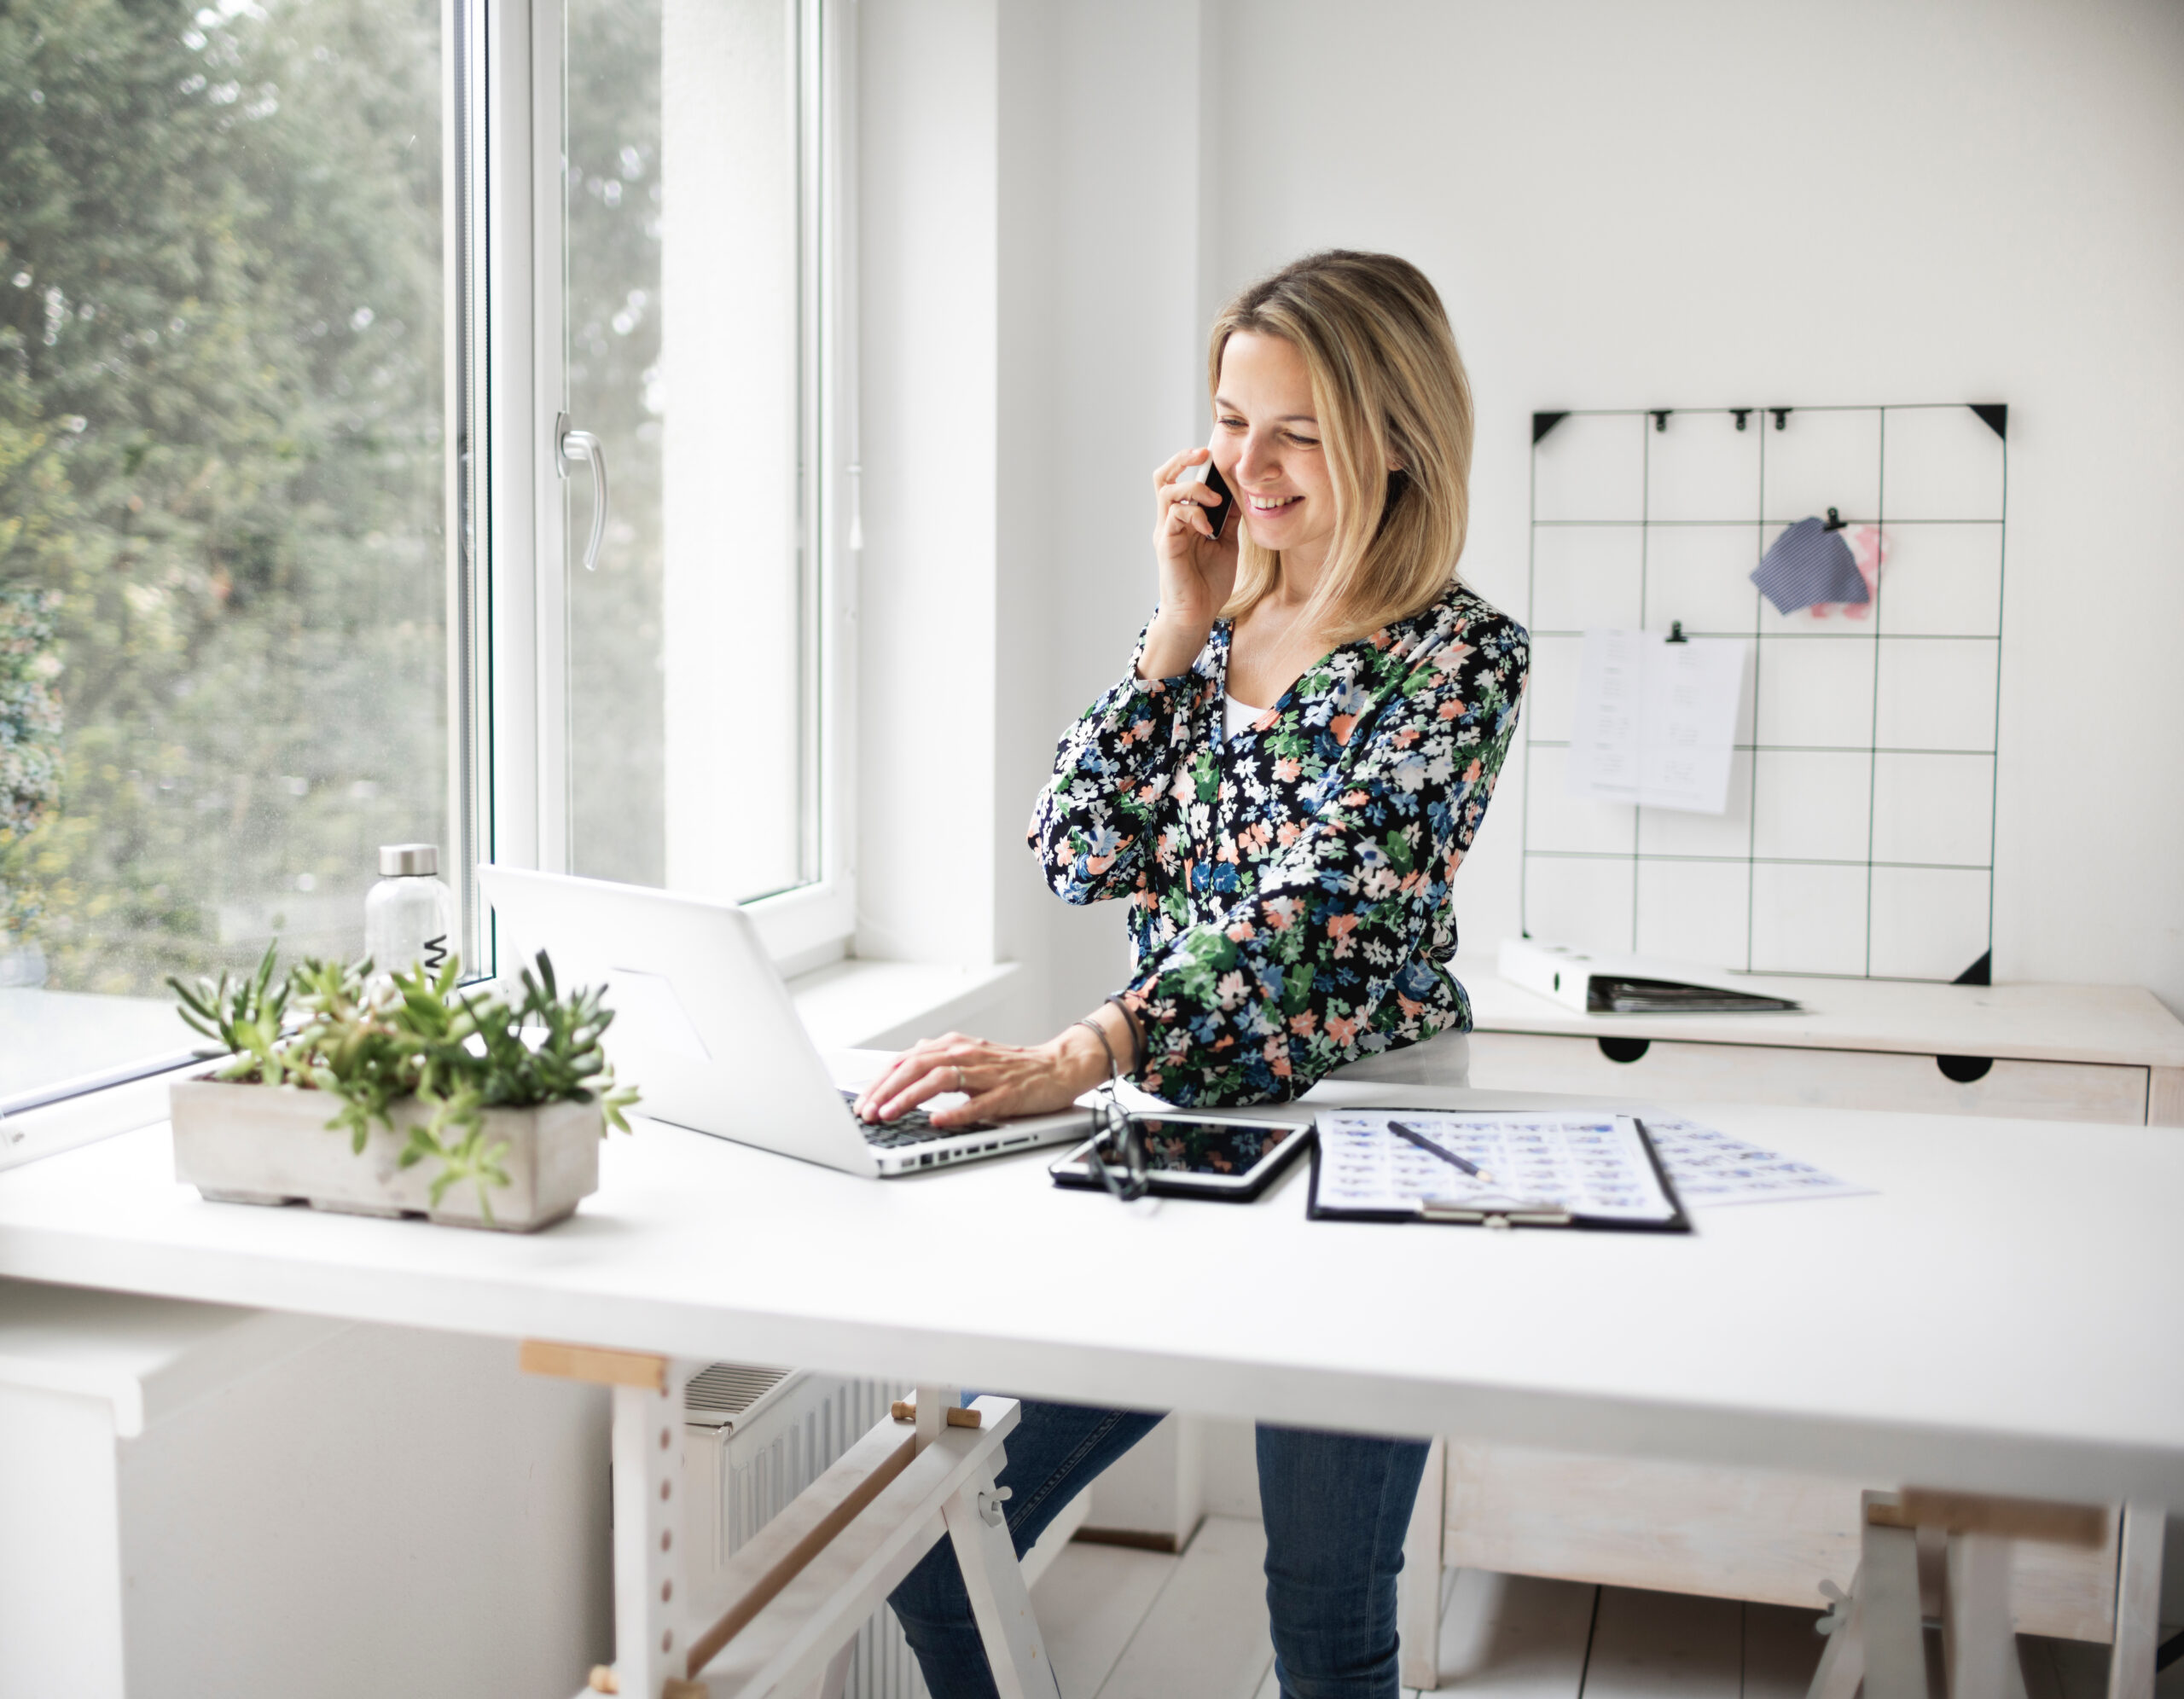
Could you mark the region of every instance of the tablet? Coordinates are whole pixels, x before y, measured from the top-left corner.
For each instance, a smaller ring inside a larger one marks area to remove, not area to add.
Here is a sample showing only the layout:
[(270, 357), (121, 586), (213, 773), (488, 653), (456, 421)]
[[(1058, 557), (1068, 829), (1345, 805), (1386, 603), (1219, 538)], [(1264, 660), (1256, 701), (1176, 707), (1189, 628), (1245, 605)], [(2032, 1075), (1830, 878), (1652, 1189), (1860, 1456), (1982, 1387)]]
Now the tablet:
[[(1183, 1113), (1135, 1114), (1131, 1118), (1146, 1148), (1150, 1195), (1246, 1202), (1258, 1196), (1311, 1142), (1312, 1127), (1269, 1120), (1203, 1118)], [(1056, 1186), (1103, 1190), (1103, 1184), (1085, 1157), (1095, 1141), (1089, 1139), (1048, 1167)]]

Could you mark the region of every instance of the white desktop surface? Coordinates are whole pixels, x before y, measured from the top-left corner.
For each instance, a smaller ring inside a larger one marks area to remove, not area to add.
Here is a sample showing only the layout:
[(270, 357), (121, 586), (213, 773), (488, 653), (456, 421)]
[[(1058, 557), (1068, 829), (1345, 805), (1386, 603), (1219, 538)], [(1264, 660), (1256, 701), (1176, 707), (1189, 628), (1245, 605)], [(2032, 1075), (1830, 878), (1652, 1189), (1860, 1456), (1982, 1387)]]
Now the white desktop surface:
[[(867, 1181), (651, 1122), (607, 1145), (599, 1192), (569, 1221), (532, 1238), (205, 1201), (173, 1179), (166, 1128), (148, 1128), (0, 1174), (0, 1275), (497, 1336), (538, 1337), (1292, 1423), (1807, 1470), (1838, 1476), (2088, 1500), (2135, 1497), (2184, 1507), (2184, 1144), (2175, 1130), (1710, 1104), (1693, 1116), (1879, 1189), (1875, 1196), (1700, 1211), (1693, 1236), (1308, 1222), (1304, 1168), (1255, 1206), (1168, 1202), (1130, 1207), (1048, 1184), (1044, 1152), (892, 1182)], [(1341, 1100), (1545, 1105), (1543, 1098), (1357, 1087)]]

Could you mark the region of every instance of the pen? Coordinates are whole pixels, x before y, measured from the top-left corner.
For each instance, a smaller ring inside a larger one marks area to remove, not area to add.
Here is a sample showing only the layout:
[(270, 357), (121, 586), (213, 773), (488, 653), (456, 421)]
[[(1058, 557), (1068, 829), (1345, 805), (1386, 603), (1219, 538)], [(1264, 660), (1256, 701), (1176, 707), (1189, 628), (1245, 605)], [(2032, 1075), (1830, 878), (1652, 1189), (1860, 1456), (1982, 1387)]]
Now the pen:
[(1455, 1166), (1466, 1174), (1490, 1184), (1494, 1177), (1467, 1159), (1444, 1149), (1404, 1124), (1391, 1120), (1387, 1124), (1391, 1131), (1409, 1142)]

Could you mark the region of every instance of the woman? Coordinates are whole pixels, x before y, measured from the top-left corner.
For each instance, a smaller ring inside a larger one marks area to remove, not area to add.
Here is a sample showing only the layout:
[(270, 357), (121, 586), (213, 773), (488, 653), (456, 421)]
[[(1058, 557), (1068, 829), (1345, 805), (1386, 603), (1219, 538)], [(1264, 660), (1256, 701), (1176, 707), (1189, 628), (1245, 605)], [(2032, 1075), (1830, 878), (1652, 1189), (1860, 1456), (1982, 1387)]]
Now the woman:
[[(1118, 1072), (1175, 1104), (1234, 1105), (1290, 1099), (1338, 1069), (1384, 1070), (1391, 1053), (1469, 1030), (1468, 997), (1444, 966), (1456, 948), (1450, 884), (1479, 824), (1513, 733), (1528, 658), (1525, 633), (1459, 583), (1472, 426), (1468, 386), (1438, 294), (1417, 269), (1391, 256), (1334, 251), (1302, 259), (1240, 293), (1214, 324), (1209, 357), (1215, 423), (1211, 447), (1179, 453), (1154, 474), (1160, 601), (1127, 674), (1066, 733), (1029, 832), (1054, 890), (1069, 902), (1127, 901), (1136, 963), (1130, 986), (1046, 1044), (1017, 1048), (952, 1035), (913, 1047), (859, 1100), (861, 1113), (887, 1119), (943, 1093), (964, 1096), (932, 1116), (940, 1126), (1059, 1108)], [(1287, 1699), (1397, 1694), (1396, 1578), (1426, 1444), (1262, 1427), (1258, 1436), (1270, 1618)], [(1155, 1415), (1029, 1403), (1008, 1448), (1009, 1525), (1020, 1553), (1070, 1498), (1158, 1421)], [(892, 1599), (937, 1699), (995, 1692), (951, 1551), (943, 1541)], [(1216, 536), (1205, 510), (1217, 501), (1194, 472), (1209, 456), (1236, 496), (1236, 519)]]

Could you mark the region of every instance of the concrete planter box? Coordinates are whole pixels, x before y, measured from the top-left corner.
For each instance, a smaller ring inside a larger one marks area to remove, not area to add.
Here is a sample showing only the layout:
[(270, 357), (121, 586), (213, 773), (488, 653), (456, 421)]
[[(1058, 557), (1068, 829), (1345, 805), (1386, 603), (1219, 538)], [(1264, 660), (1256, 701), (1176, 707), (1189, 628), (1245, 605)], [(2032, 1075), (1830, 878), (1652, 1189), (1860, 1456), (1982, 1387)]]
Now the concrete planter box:
[(431, 1157), (405, 1170), (398, 1165), (411, 1126), (427, 1117), (427, 1110), (413, 1099), (392, 1106), (392, 1132), (374, 1122), (363, 1152), (352, 1152), (349, 1133), (326, 1128), (340, 1102), (328, 1093), (195, 1078), (177, 1081), (170, 1088), (177, 1176), (210, 1200), (270, 1204), (304, 1203), (320, 1209), (391, 1217), (418, 1215), (444, 1224), (529, 1232), (563, 1220), (596, 1187), (602, 1111), (596, 1101), (485, 1111), (487, 1139), (508, 1144), (501, 1160), (512, 1184), (488, 1189), (493, 1218), (485, 1220), (474, 1184), (458, 1180), (433, 1207), (429, 1189), (440, 1165)]

